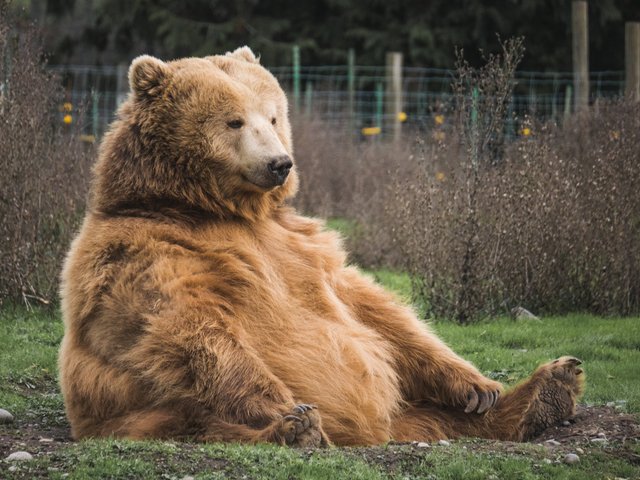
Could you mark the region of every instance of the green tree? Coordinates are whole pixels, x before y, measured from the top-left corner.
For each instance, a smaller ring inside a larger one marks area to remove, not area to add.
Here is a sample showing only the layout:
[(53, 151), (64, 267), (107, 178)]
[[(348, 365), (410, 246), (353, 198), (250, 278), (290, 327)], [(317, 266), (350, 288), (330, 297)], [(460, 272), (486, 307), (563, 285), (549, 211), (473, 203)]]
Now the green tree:
[[(454, 46), (462, 47), (471, 63), (477, 65), (483, 61), (480, 51), (497, 51), (500, 37), (525, 36), (526, 53), (521, 68), (532, 70), (571, 70), (570, 0), (394, 0), (320, 0), (312, 2), (289, 0), (185, 0), (178, 2), (167, 0), (31, 0), (31, 13), (46, 25), (48, 45), (52, 49), (53, 61), (65, 63), (110, 63), (127, 62), (136, 55), (147, 52), (166, 58), (222, 52), (247, 44), (261, 54), (265, 65), (290, 64), (292, 44), (301, 46), (302, 61), (306, 64), (344, 64), (348, 48), (356, 49), (358, 64), (382, 65), (387, 51), (402, 51), (407, 65), (450, 68), (454, 63)], [(624, 62), (624, 21), (640, 20), (640, 2), (636, 0), (599, 0), (589, 2), (591, 68), (595, 70), (621, 70)]]

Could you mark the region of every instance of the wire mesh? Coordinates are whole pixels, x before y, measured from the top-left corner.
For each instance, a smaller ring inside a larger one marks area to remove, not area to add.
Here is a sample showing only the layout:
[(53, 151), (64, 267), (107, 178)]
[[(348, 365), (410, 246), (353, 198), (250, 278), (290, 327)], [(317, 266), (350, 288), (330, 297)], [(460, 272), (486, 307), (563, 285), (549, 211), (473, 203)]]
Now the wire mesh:
[[(300, 114), (331, 123), (334, 127), (350, 129), (359, 136), (366, 128), (379, 128), (384, 135), (384, 126), (390, 120), (387, 107), (390, 99), (385, 90), (387, 80), (385, 66), (354, 66), (350, 72), (348, 65), (331, 66), (301, 66), (297, 73), (293, 67), (278, 67), (270, 69), (290, 97), (291, 105), (298, 106)], [(82, 132), (98, 139), (114, 118), (117, 107), (126, 97), (128, 90), (126, 66), (116, 66), (52, 66), (51, 70), (60, 76), (66, 92), (65, 102), (71, 103), (74, 111), (84, 110)], [(521, 71), (516, 73), (513, 95), (509, 107), (511, 119), (561, 120), (563, 116), (571, 112), (573, 76), (572, 72), (539, 72)], [(445, 112), (453, 97), (451, 87), (456, 71), (443, 69), (406, 67), (402, 71), (403, 120), (408, 126), (419, 127), (433, 123), (434, 117)], [(591, 101), (624, 95), (624, 71), (603, 71), (590, 73)], [(294, 89), (297, 77), (299, 88)]]

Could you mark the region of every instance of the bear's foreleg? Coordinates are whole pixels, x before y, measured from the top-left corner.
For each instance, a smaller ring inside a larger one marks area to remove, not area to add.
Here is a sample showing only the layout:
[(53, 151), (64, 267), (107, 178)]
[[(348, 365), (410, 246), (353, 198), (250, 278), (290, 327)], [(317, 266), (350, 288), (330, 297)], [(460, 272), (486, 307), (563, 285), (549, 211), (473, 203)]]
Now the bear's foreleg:
[(372, 328), (388, 341), (395, 348), (396, 370), (400, 377), (405, 399), (409, 401), (427, 401), (433, 404), (457, 408), (467, 413), (475, 412), (482, 413), (494, 406), (502, 390), (502, 385), (498, 382), (484, 377), (474, 366), (457, 355), (422, 323), (409, 308), (399, 305), (395, 298), (375, 283), (362, 275), (357, 269), (349, 267), (342, 270), (335, 283), (336, 294), (351, 310), (362, 323)]
[[(283, 382), (272, 374), (261, 359), (226, 327), (223, 319), (215, 320), (191, 312), (190, 316), (157, 317), (150, 322), (145, 335), (139, 338), (135, 349), (131, 349), (118, 360), (148, 387), (149, 403), (160, 407), (151, 416), (152, 409), (133, 414), (128, 419), (117, 422), (120, 436), (129, 437), (135, 431), (135, 437), (155, 436), (154, 431), (170, 432), (166, 436), (174, 437), (194, 435), (202, 440), (238, 441), (251, 442), (265, 441), (293, 445), (325, 445), (329, 442), (321, 428), (319, 413), (315, 407), (295, 404), (292, 394)], [(175, 419), (186, 418), (183, 429)]]

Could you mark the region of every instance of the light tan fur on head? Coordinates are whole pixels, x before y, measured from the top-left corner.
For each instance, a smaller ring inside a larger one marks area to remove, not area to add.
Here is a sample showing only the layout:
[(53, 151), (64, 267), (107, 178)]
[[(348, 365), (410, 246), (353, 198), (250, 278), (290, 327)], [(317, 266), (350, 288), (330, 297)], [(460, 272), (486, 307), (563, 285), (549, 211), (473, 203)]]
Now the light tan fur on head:
[(238, 59), (242, 59), (248, 62), (255, 63), (259, 63), (259, 57), (256, 57), (252, 50), (248, 46), (244, 46), (238, 48), (232, 52), (227, 52), (226, 55), (227, 56), (233, 57)]
[(297, 190), (297, 176), (294, 166), (281, 186), (282, 176), (274, 179), (273, 169), (268, 164), (276, 159), (293, 160), (291, 135), (286, 98), (276, 79), (260, 65), (251, 51), (246, 47), (228, 55), (165, 62), (147, 55), (136, 58), (130, 67), (129, 76), (132, 94), (119, 111), (119, 120), (114, 123), (103, 143), (101, 158), (96, 167), (96, 191), (94, 206), (101, 210), (114, 210), (128, 204), (149, 204), (182, 205), (205, 211), (227, 218), (235, 216), (250, 218), (260, 217), (279, 205)]

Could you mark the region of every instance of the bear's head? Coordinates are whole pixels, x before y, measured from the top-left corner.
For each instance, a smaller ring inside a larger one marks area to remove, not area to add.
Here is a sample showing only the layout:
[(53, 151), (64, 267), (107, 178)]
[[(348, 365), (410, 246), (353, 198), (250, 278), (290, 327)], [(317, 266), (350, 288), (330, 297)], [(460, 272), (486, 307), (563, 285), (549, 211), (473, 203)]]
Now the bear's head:
[(98, 211), (115, 212), (138, 210), (164, 210), (198, 211), (227, 218), (240, 217), (251, 219), (263, 217), (296, 192), (298, 182), (293, 160), (291, 134), (286, 97), (275, 78), (266, 70), (247, 46), (230, 53), (203, 58), (189, 58), (168, 62), (146, 55), (136, 58), (129, 69), (130, 95), (118, 111), (118, 117), (105, 136), (96, 168), (92, 204)]

